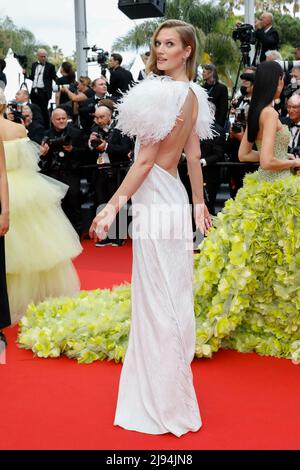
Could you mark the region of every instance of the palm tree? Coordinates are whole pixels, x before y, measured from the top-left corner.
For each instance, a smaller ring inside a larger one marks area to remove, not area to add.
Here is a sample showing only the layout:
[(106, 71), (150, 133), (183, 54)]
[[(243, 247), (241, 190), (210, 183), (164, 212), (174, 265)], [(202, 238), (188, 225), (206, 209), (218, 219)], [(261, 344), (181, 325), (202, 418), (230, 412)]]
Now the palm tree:
[(202, 3), (198, 0), (168, 0), (166, 7), (166, 13), (164, 19), (151, 20), (147, 20), (131, 29), (125, 36), (117, 39), (113, 45), (113, 49), (116, 50), (138, 49), (143, 46), (149, 47), (151, 36), (158, 25), (163, 21), (170, 18), (186, 21), (194, 25), (196, 29), (197, 37), (201, 50), (203, 46), (204, 35), (212, 31), (217, 22), (225, 16), (225, 10), (220, 6), (216, 6), (206, 3)]
[[(125, 36), (117, 39), (113, 45), (113, 49), (122, 51), (130, 49), (139, 49), (143, 47), (149, 48), (151, 36), (158, 25), (164, 20), (173, 18), (185, 21), (193, 24), (196, 30), (199, 48), (198, 62), (213, 61), (218, 68), (220, 67), (220, 75), (226, 77), (227, 81), (230, 79), (229, 67), (235, 68), (238, 57), (238, 51), (234, 42), (231, 38), (231, 22), (228, 26), (224, 21), (228, 16), (222, 5), (214, 5), (210, 3), (204, 3), (199, 0), (168, 0), (166, 8), (166, 13), (164, 19), (147, 20), (131, 29)], [(226, 28), (227, 36), (224, 33)]]

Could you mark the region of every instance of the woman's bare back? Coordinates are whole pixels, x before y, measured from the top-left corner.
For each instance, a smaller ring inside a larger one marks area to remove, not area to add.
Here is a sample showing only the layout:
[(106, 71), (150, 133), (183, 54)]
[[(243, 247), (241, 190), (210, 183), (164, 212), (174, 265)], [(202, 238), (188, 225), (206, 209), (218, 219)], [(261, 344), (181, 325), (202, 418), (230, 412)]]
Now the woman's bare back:
[(179, 117), (176, 122), (176, 124), (171, 133), (160, 143), (159, 154), (156, 160), (156, 164), (160, 166), (171, 174), (176, 178), (178, 163), (185, 144), (193, 129), (197, 120), (198, 108), (198, 101), (196, 96), (193, 91), (189, 89), (187, 96)]
[(1, 117), (0, 126), (0, 140), (5, 141), (10, 141), (26, 137), (27, 135), (26, 129), (23, 125), (15, 123)]

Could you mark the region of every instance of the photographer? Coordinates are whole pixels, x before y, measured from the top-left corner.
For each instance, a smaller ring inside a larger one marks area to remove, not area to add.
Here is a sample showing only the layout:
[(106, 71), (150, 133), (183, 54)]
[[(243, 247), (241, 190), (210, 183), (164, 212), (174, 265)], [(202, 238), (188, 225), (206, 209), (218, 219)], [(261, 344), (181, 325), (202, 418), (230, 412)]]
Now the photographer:
[(253, 61), (253, 65), (257, 66), (257, 64), (266, 60), (266, 52), (269, 50), (277, 50), (279, 47), (279, 36), (277, 31), (273, 26), (273, 15), (269, 12), (264, 12), (261, 16), (259, 20), (257, 20), (255, 26), (256, 30), (255, 32), (256, 40), (256, 44), (255, 53)]
[(4, 59), (1, 58), (0, 61), (0, 88), (2, 88), (4, 90), (7, 84), (7, 80), (6, 75), (4, 72), (5, 66), (6, 68), (6, 63)]
[(18, 106), (16, 102), (14, 101), (10, 102), (8, 102), (5, 114), (4, 115), (6, 119), (15, 123), (21, 124), (23, 125), (24, 124), (22, 114), (22, 108)]
[[(245, 69), (245, 70), (240, 77), (241, 79), (240, 96), (235, 99), (232, 103), (232, 107), (231, 112), (234, 116), (234, 120), (230, 126), (229, 137), (226, 143), (226, 152), (231, 162), (239, 162), (238, 153), (241, 141), (243, 137), (247, 122), (248, 113), (251, 101), (256, 68), (252, 66)], [(246, 169), (239, 167), (233, 168), (228, 171), (229, 180), (230, 196), (234, 198), (237, 192), (243, 185), (243, 179), (246, 173)]]
[(85, 150), (82, 146), (81, 132), (73, 126), (68, 126), (68, 118), (66, 112), (60, 108), (56, 108), (53, 112), (51, 117), (52, 127), (46, 134), (43, 140), (39, 165), (42, 173), (58, 180), (68, 185), (69, 188), (62, 202), (62, 208), (79, 235), (81, 234), (81, 228), (82, 224), (81, 217), (80, 182), (78, 169)]
[(214, 104), (215, 110), (215, 120), (220, 126), (224, 127), (226, 119), (228, 108), (228, 90), (226, 86), (222, 84), (218, 81), (218, 76), (216, 68), (213, 64), (204, 64), (203, 67), (202, 77), (204, 82), (202, 86), (206, 89), (209, 97), (209, 101)]
[(100, 104), (103, 99), (109, 98), (107, 91), (107, 80), (103, 77), (95, 79), (92, 83), (93, 96), (79, 105), (79, 111), (80, 123), (83, 130), (86, 135), (89, 136), (93, 123), (94, 115), (96, 107)]
[[(97, 207), (108, 202), (120, 184), (123, 178), (116, 164), (124, 162), (129, 162), (129, 155), (132, 148), (132, 142), (130, 138), (122, 135), (120, 131), (113, 126), (112, 115), (112, 108), (101, 105), (96, 110), (94, 120), (95, 124), (92, 128), (92, 132), (89, 141), (89, 147), (93, 156), (95, 163), (97, 162), (98, 168), (95, 180), (95, 201)], [(108, 244), (112, 244), (116, 246), (121, 246), (124, 242), (118, 238), (118, 230), (117, 232), (117, 239), (111, 239), (107, 238), (98, 243), (97, 246), (103, 246)], [(109, 168), (108, 164), (116, 165)]]
[[(33, 63), (32, 66), (30, 75), (26, 78), (32, 79), (32, 87), (30, 96), (33, 103), (39, 106), (42, 112), (43, 117), (45, 126), (47, 127), (49, 126), (49, 122), (48, 103), (52, 96), (52, 82), (57, 80), (55, 68), (53, 64), (47, 62), (47, 51), (44, 49), (39, 49), (37, 52), (37, 57), (38, 61)], [(25, 76), (27, 70), (23, 70)]]
[(113, 53), (115, 54), (111, 54), (108, 67), (110, 72), (110, 82), (108, 86), (108, 91), (111, 96), (113, 100), (117, 102), (122, 96), (122, 92), (128, 91), (130, 87), (134, 82), (131, 72), (125, 69), (121, 66), (123, 59), (121, 55), (117, 53)]
[(43, 116), (39, 107), (39, 106), (36, 105), (30, 102), (29, 93), (27, 89), (22, 88), (17, 91), (17, 92), (15, 96), (16, 104), (18, 108), (18, 109), (22, 114), (22, 108), (25, 106), (29, 106), (32, 112), (32, 117), (33, 121), (37, 121), (40, 125), (44, 126), (44, 121)]
[(29, 106), (23, 106), (22, 109), (22, 117), (24, 125), (26, 128), (29, 139), (39, 144), (41, 144), (43, 139), (45, 135), (45, 129), (38, 121), (34, 121), (33, 118), (33, 114)]
[(298, 157), (300, 153), (300, 140), (299, 136), (300, 132), (300, 94), (295, 94), (290, 97), (287, 104), (288, 117), (281, 118), (281, 123), (288, 125), (290, 133), (290, 139), (288, 147), (288, 151)]

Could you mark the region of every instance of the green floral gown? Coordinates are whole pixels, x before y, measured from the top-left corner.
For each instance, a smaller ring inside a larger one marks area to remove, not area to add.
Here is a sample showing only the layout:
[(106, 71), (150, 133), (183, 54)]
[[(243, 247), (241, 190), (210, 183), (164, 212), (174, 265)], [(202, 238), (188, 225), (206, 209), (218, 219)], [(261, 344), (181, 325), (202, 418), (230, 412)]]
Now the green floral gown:
[[(195, 257), (194, 285), (196, 326), (196, 357), (209, 357), (220, 348), (230, 348), (245, 352), (254, 351), (263, 355), (300, 359), (300, 177), (294, 175), (288, 170), (273, 172), (259, 168), (257, 172), (247, 176), (235, 199), (227, 201), (224, 209), (216, 217), (214, 227), (206, 239), (202, 242), (200, 254)], [(63, 353), (82, 362), (91, 362), (98, 359), (124, 360), (130, 323), (130, 285), (124, 285), (113, 289), (84, 292), (72, 299), (59, 299), (29, 306), (27, 315), (20, 322), (19, 346), (31, 349), (40, 357), (58, 356)], [(288, 128), (284, 126), (276, 135), (275, 154), (278, 159), (287, 159), (287, 149), (289, 138)], [(258, 150), (262, 143), (257, 142)]]

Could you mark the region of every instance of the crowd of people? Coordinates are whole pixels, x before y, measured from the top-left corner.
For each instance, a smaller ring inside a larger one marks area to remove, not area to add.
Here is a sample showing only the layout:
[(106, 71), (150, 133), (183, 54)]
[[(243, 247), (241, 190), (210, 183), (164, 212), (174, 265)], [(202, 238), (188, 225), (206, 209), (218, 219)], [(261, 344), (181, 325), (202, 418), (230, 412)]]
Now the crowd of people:
[[(0, 149), (1, 214), (0, 219), (1, 260), (0, 283), (2, 307), (0, 329), (19, 319), (25, 311), (26, 303), (53, 296), (75, 294), (80, 287), (71, 260), (81, 252), (78, 235), (82, 233), (80, 202), (80, 168), (90, 162), (95, 168), (93, 178), (95, 205), (101, 207), (90, 226), (90, 235), (99, 247), (118, 242), (118, 236), (110, 239), (110, 230), (119, 211), (131, 200), (133, 205), (133, 269), (131, 291), (131, 329), (121, 378), (115, 424), (127, 429), (153, 434), (172, 433), (179, 437), (189, 431), (197, 432), (202, 424), (194, 387), (190, 364), (194, 356), (196, 336), (195, 310), (200, 322), (198, 354), (209, 357), (223, 345), (246, 351), (275, 345), (283, 357), (299, 360), (299, 274), (298, 251), (300, 243), (299, 198), (300, 193), (299, 180), (294, 173), (299, 169), (300, 69), (295, 65), (288, 74), (274, 59), (276, 48), (267, 54), (265, 36), (273, 45), (272, 14), (266, 13), (260, 18), (257, 30), (259, 64), (247, 67), (241, 75), (241, 88), (228, 107), (228, 88), (219, 82), (215, 64), (204, 64), (202, 88), (195, 82), (196, 58), (196, 34), (192, 25), (171, 19), (158, 26), (152, 38), (151, 50), (139, 84), (134, 84), (131, 74), (121, 66), (122, 56), (112, 53), (109, 63), (111, 73), (109, 83), (103, 75), (91, 83), (88, 77), (80, 77), (77, 83), (70, 64), (62, 64), (62, 79), (58, 80), (53, 66), (47, 62), (46, 50), (40, 49), (29, 76), (32, 81), (30, 96), (26, 90), (18, 90), (16, 99), (22, 110), (7, 109), (2, 91), (0, 109), (0, 140), (5, 144)], [(213, 223), (214, 206), (221, 174), (215, 164), (224, 158), (232, 160), (257, 165), (254, 172), (243, 179), (240, 174), (231, 173), (233, 197)], [(194, 225), (205, 236), (194, 266), (192, 221), (189, 202), (193, 205)], [(55, 108), (49, 116), (48, 107), (54, 81), (57, 85)], [(184, 180), (188, 175), (187, 192), (178, 175), (178, 163), (185, 162)], [(293, 326), (287, 335), (288, 318), (280, 313), (282, 309), (289, 313)], [(115, 291), (104, 300), (110, 305), (119, 299)], [(128, 163), (130, 167), (126, 175), (120, 173), (121, 163)], [(3, 235), (6, 235), (6, 264), (4, 257)], [(229, 111), (233, 118), (229, 125), (227, 118)], [(134, 143), (134, 160), (130, 159)]]

